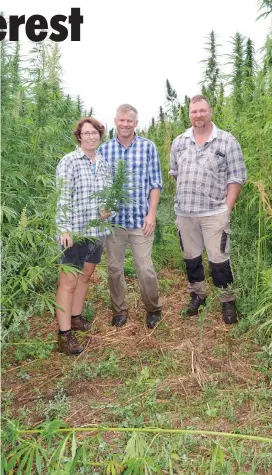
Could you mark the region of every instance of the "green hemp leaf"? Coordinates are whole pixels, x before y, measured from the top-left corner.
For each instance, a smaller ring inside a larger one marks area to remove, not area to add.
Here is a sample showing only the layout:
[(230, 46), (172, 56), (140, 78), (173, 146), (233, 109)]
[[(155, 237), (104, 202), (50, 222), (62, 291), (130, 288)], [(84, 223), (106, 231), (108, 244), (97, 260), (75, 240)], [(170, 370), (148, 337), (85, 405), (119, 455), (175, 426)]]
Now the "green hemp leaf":
[(117, 170), (113, 180), (113, 185), (106, 187), (101, 191), (92, 196), (98, 196), (100, 204), (100, 208), (103, 208), (108, 211), (113, 211), (117, 213), (119, 212), (120, 204), (126, 204), (131, 203), (132, 200), (129, 193), (128, 182), (128, 177), (126, 168), (126, 164), (123, 158), (118, 161)]

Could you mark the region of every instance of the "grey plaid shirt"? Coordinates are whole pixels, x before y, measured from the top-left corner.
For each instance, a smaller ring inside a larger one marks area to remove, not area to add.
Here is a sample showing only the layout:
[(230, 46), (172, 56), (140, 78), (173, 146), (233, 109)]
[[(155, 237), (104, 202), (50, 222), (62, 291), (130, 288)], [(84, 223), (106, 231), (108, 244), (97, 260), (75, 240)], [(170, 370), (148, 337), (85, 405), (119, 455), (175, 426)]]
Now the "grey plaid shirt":
[(101, 226), (89, 227), (88, 224), (90, 220), (95, 220), (100, 218), (99, 211), (99, 198), (91, 195), (102, 190), (113, 183), (107, 164), (101, 155), (97, 152), (96, 159), (96, 167), (92, 165), (90, 160), (84, 153), (79, 146), (76, 150), (64, 156), (60, 161), (56, 169), (57, 186), (59, 193), (57, 205), (56, 221), (59, 234), (67, 232), (79, 233), (86, 237), (88, 236), (100, 238), (111, 232), (106, 229), (102, 230)]
[(213, 123), (213, 130), (210, 139), (202, 145), (197, 146), (194, 140), (192, 127), (174, 140), (172, 145), (170, 159), (170, 175), (177, 176), (177, 189), (174, 202), (175, 214), (183, 216), (189, 216), (214, 215), (227, 209), (226, 203), (227, 185), (231, 183), (244, 184), (247, 176), (246, 170), (240, 145), (233, 135), (228, 132), (218, 129)]

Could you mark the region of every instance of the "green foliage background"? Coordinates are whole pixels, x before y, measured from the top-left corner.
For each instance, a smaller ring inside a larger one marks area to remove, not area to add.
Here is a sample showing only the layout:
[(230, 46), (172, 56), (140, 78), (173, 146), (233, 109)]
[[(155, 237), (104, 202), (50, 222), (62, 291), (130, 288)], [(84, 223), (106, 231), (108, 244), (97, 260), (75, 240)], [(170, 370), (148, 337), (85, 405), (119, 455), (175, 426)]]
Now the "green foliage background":
[[(2, 337), (4, 344), (19, 339), (27, 327), (32, 316), (49, 311), (54, 314), (56, 282), (58, 277), (58, 248), (56, 243), (55, 214), (56, 199), (55, 182), (55, 170), (58, 160), (73, 149), (72, 129), (75, 121), (84, 115), (92, 115), (92, 110), (86, 111), (79, 96), (74, 99), (62, 91), (60, 54), (57, 44), (43, 43), (34, 46), (28, 58), (22, 58), (19, 45), (1, 41), (2, 166)], [(228, 60), (231, 64), (231, 73), (227, 76), (220, 66), (220, 49), (215, 32), (210, 32), (205, 45), (204, 72), (200, 91), (209, 97), (214, 109), (214, 122), (220, 127), (233, 133), (242, 144), (249, 177), (232, 215), (232, 261), (236, 282), (239, 308), (245, 317), (236, 328), (236, 334), (253, 326), (259, 330), (258, 339), (271, 353), (272, 322), (272, 39), (269, 35), (263, 47), (262, 60), (257, 65), (253, 42), (238, 32), (232, 39), (232, 52)], [(94, 473), (95, 467), (102, 473), (175, 473), (173, 467), (189, 466), (192, 450), (197, 444), (193, 436), (168, 439), (133, 435), (127, 439), (127, 446), (122, 457), (110, 453), (99, 430), (89, 447), (88, 438), (78, 441), (73, 430), (61, 437), (60, 429), (64, 426), (57, 418), (65, 416), (67, 409), (65, 395), (60, 391), (47, 409), (48, 418), (56, 417), (53, 421), (45, 420), (40, 438), (18, 432), (19, 422), (5, 424), (5, 437), (3, 441), (8, 453), (3, 453), (2, 473), (80, 473)], [(169, 154), (172, 140), (190, 126), (188, 119), (189, 96), (180, 99), (167, 79), (165, 104), (159, 107), (158, 118), (152, 118), (150, 128), (139, 132), (155, 142), (159, 150), (163, 172), (164, 188), (158, 212), (153, 258), (157, 271), (164, 267), (183, 269), (173, 210), (174, 182), (169, 176)], [(250, 445), (227, 448), (205, 438), (201, 441), (211, 458), (196, 457), (193, 465), (207, 473), (233, 473), (233, 464), (243, 474), (244, 451), (252, 452)], [(27, 348), (27, 355), (47, 357), (52, 349), (52, 343), (37, 340), (38, 344)], [(119, 368), (114, 358), (103, 366), (95, 365), (96, 372), (109, 371), (111, 378)], [(269, 15), (272, 11), (271, 0), (260, 1), (260, 17)], [(136, 275), (132, 259), (128, 254), (124, 269), (128, 276)], [(140, 383), (150, 380), (144, 368), (139, 376)], [(270, 470), (269, 454), (263, 449), (265, 462)], [(17, 361), (24, 358), (24, 351), (17, 349)], [(253, 457), (251, 473), (258, 473), (253, 466), (255, 462)], [(86, 376), (90, 375), (90, 367), (85, 366)], [(8, 406), (8, 393), (5, 397)]]
[[(18, 331), (31, 315), (49, 309), (53, 315), (55, 284), (58, 273), (58, 250), (55, 239), (55, 170), (58, 160), (75, 146), (71, 131), (76, 120), (93, 112), (84, 110), (80, 96), (75, 100), (62, 92), (60, 53), (58, 45), (47, 42), (34, 45), (27, 60), (22, 61), (19, 43), (12, 44), (2, 41), (1, 46), (2, 156), (2, 203), (1, 214), (3, 234), (3, 252), (2, 259), (3, 275), (2, 304), (4, 320), (3, 338)], [(228, 76), (222, 71), (218, 59), (221, 50), (213, 30), (206, 40), (205, 49), (208, 55), (203, 61), (204, 71), (201, 89), (209, 98), (214, 108), (214, 121), (219, 127), (231, 131), (241, 143), (248, 171), (248, 180), (238, 201), (232, 219), (232, 255), (240, 310), (247, 316), (255, 316), (266, 323), (266, 340), (271, 338), (271, 319), (271, 283), (269, 270), (272, 260), (271, 222), (272, 170), (272, 39), (268, 36), (264, 46), (261, 64), (256, 64), (253, 42), (238, 32), (231, 40), (233, 49), (229, 59), (233, 69)], [(189, 97), (179, 100), (176, 92), (167, 79), (165, 105), (160, 107), (158, 119), (153, 118), (147, 130), (139, 132), (156, 143), (160, 155), (163, 173), (164, 189), (159, 209), (154, 250), (154, 258), (157, 269), (165, 266), (183, 268), (174, 222), (173, 197), (175, 190), (174, 182), (169, 175), (169, 154), (172, 140), (189, 126), (188, 115)], [(128, 274), (133, 272), (128, 256)], [(251, 318), (246, 327), (256, 320)]]

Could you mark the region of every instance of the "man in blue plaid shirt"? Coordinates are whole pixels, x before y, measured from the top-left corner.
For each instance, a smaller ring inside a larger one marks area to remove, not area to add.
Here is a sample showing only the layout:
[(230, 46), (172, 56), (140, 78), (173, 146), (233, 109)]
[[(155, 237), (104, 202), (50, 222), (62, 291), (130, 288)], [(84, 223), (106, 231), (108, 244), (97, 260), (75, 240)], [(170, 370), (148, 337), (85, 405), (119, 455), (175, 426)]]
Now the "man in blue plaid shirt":
[(177, 188), (174, 208), (176, 213), (181, 245), (184, 255), (188, 279), (189, 283), (187, 289), (191, 296), (191, 301), (184, 313), (188, 316), (197, 315), (199, 307), (205, 303), (206, 294), (202, 261), (203, 243), (206, 247), (214, 285), (220, 290), (220, 299), (222, 303), (222, 314), (224, 322), (228, 324), (237, 322), (237, 312), (232, 289), (233, 277), (230, 264), (230, 216), (236, 200), (246, 179), (246, 170), (240, 145), (236, 139), (228, 132), (217, 128), (211, 121), (212, 111), (206, 96), (199, 95), (192, 98), (189, 107), (189, 115), (192, 127), (175, 139), (172, 145), (170, 163), (170, 174), (177, 180)]
[(162, 180), (160, 164), (156, 146), (150, 140), (136, 135), (134, 131), (138, 123), (138, 118), (137, 110), (129, 104), (124, 104), (118, 107), (115, 120), (117, 136), (99, 147), (99, 151), (107, 162), (114, 177), (116, 172), (118, 160), (125, 159), (128, 181), (127, 185), (131, 200), (128, 204), (121, 204), (118, 215), (110, 220), (122, 228), (116, 227), (114, 233), (106, 238), (106, 243), (108, 266), (108, 279), (113, 313), (112, 324), (119, 328), (127, 322), (128, 308), (125, 299), (124, 257), (127, 245), (130, 244), (132, 251), (141, 291), (141, 295), (147, 312), (147, 328), (154, 328), (160, 319), (161, 313), (161, 305), (158, 294), (158, 284), (151, 257), (156, 219), (156, 212), (162, 186)]

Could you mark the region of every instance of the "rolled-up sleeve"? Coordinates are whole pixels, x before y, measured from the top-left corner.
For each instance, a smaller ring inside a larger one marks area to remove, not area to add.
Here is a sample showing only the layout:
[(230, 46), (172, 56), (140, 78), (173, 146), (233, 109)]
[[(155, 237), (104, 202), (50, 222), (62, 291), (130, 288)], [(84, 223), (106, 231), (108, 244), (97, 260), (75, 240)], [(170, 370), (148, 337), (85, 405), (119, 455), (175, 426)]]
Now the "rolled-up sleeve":
[(178, 167), (176, 159), (176, 144), (175, 140), (172, 144), (171, 148), (170, 157), (170, 168), (169, 175), (173, 176), (177, 176), (178, 174)]
[(72, 232), (72, 204), (73, 182), (73, 166), (65, 160), (61, 160), (57, 167), (56, 172), (56, 183), (58, 194), (57, 204), (56, 219), (58, 234), (61, 234), (65, 232)]
[(153, 143), (150, 147), (149, 171), (149, 184), (150, 190), (156, 188), (162, 190), (162, 176), (160, 162), (157, 149), (155, 145)]
[(236, 183), (242, 185), (246, 182), (247, 176), (247, 172), (245, 164), (243, 158), (243, 154), (239, 143), (232, 135), (231, 138), (230, 143), (227, 149), (227, 156), (226, 154), (227, 162), (227, 184)]

